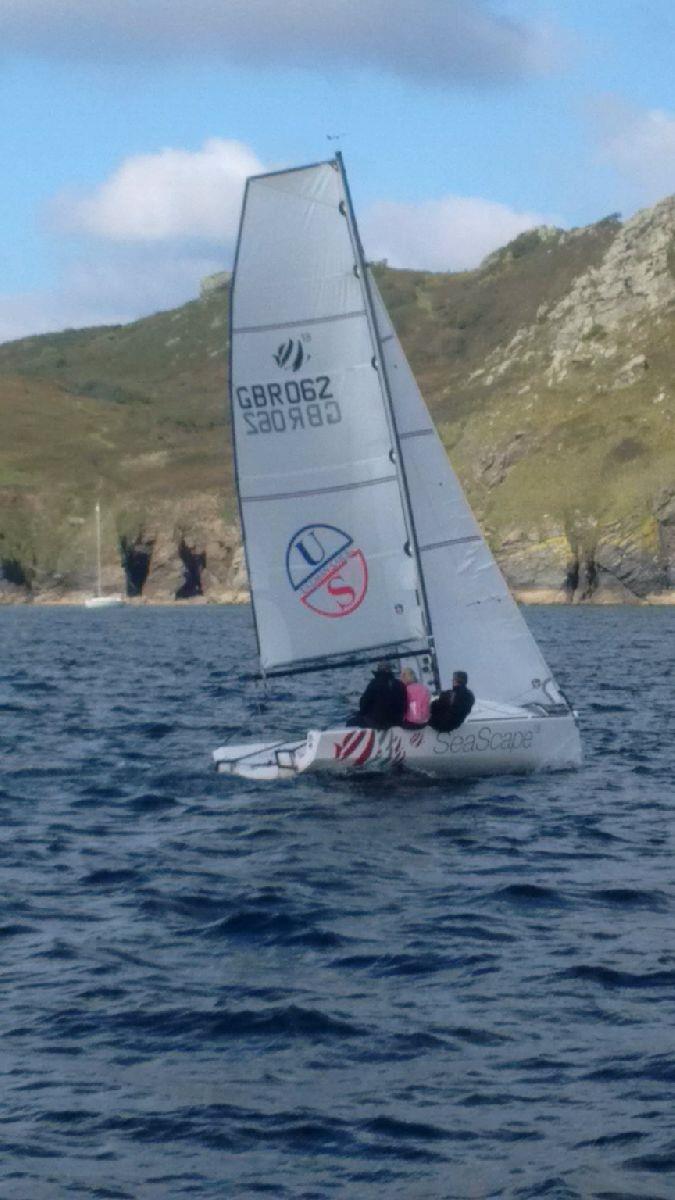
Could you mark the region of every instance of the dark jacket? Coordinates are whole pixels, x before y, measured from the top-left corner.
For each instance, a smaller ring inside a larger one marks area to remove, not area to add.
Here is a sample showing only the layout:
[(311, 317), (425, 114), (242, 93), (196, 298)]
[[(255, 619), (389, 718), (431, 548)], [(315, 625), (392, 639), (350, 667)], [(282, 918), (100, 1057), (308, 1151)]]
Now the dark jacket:
[(383, 730), (402, 723), (405, 715), (407, 698), (405, 685), (390, 672), (378, 671), (369, 682), (359, 701), (358, 719), (360, 726)]
[(438, 732), (449, 732), (459, 727), (469, 714), (475, 701), (474, 694), (462, 683), (449, 690), (444, 691), (432, 702), (429, 725)]

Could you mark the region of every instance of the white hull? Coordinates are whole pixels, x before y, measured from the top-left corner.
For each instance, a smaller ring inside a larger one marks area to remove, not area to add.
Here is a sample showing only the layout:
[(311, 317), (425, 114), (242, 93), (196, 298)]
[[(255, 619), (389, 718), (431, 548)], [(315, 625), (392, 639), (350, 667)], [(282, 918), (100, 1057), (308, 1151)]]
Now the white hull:
[(85, 607), (92, 609), (105, 608), (121, 606), (124, 602), (124, 598), (119, 594), (106, 595), (90, 597), (85, 600)]
[(573, 715), (568, 712), (561, 715), (540, 715), (517, 707), (484, 703), (477, 705), (469, 718), (458, 730), (441, 734), (428, 727), (418, 730), (395, 728), (385, 731), (342, 727), (321, 731), (309, 731), (304, 739), (220, 747), (213, 755), (217, 771), (257, 780), (289, 779), (306, 772), (324, 772), (344, 774), (385, 771), (397, 765), (430, 776), (456, 778), (578, 768), (582, 758), (579, 734)]

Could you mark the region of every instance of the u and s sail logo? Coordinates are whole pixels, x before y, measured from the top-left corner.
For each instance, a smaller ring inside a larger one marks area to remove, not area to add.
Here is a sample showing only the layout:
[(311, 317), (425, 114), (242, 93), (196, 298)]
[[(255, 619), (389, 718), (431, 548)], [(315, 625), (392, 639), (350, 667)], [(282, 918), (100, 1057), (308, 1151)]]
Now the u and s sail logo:
[(368, 575), (366, 559), (348, 534), (334, 526), (323, 524), (312, 524), (303, 527), (294, 534), (288, 545), (286, 553), (286, 570), (290, 584), (304, 606), (320, 616), (337, 618), (349, 615), (361, 605), (367, 591)]

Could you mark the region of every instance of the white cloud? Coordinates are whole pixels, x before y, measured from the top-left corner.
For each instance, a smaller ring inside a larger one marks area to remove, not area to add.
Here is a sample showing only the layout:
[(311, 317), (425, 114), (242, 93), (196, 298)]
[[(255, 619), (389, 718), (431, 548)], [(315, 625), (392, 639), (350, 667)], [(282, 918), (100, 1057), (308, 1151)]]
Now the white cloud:
[(58, 230), (75, 234), (60, 280), (51, 288), (29, 293), (0, 296), (0, 341), (72, 327), (125, 323), (161, 309), (172, 308), (196, 297), (202, 277), (231, 266), (245, 178), (265, 169), (252, 150), (240, 142), (210, 139), (196, 152), (173, 148), (125, 160), (99, 187), (84, 195), (60, 193), (48, 206), (48, 214)]
[(391, 266), (443, 271), (455, 271), (473, 268), (490, 252), (505, 244), (524, 231), (535, 226), (552, 223), (551, 219), (537, 213), (516, 211), (503, 204), (474, 197), (449, 196), (438, 200), (412, 204), (380, 202), (368, 209), (360, 223), (367, 255), (371, 259), (386, 259)]
[(283, 0), (150, 0), (3, 0), (0, 9), (0, 45), (7, 51), (83, 60), (123, 59), (194, 55), (250, 65), (300, 66), (325, 72), (332, 63), (373, 67), (422, 81), (505, 81), (548, 68), (556, 54), (557, 35), (540, 20), (518, 21), (500, 13), (500, 0)]
[(230, 242), (236, 234), (244, 183), (247, 176), (261, 172), (264, 168), (252, 151), (241, 143), (213, 138), (196, 152), (167, 148), (158, 153), (130, 157), (95, 191), (86, 196), (61, 195), (54, 201), (53, 212), (57, 223), (62, 229), (122, 242), (147, 242), (192, 238)]
[(616, 96), (606, 96), (593, 106), (592, 114), (596, 127), (601, 160), (613, 167), (631, 185), (636, 202), (643, 204), (652, 203), (675, 191), (675, 114), (659, 109), (646, 110), (632, 107)]

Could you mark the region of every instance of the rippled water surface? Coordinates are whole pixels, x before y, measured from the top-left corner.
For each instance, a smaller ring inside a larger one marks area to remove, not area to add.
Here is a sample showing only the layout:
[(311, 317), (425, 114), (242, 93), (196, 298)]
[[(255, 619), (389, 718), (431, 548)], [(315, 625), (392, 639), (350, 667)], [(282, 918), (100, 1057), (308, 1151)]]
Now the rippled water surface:
[(364, 675), (312, 676), (287, 682), (261, 713), (255, 687), (238, 676), (255, 663), (248, 611), (204, 608), (89, 610), (0, 610), (1, 1020), (0, 1196), (5, 1200), (63, 1200), (78, 1196), (164, 1200), (183, 1197), (388, 1198), (672, 1199), (675, 1194), (675, 926), (673, 662), (675, 610), (530, 609), (527, 617), (579, 711), (587, 758), (581, 773), (430, 784), (411, 777), (257, 784), (212, 775), (209, 751), (231, 735), (297, 730), (337, 718), (357, 697)]

